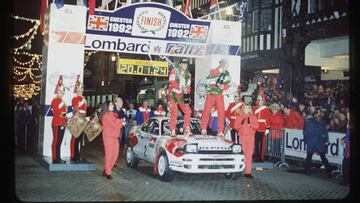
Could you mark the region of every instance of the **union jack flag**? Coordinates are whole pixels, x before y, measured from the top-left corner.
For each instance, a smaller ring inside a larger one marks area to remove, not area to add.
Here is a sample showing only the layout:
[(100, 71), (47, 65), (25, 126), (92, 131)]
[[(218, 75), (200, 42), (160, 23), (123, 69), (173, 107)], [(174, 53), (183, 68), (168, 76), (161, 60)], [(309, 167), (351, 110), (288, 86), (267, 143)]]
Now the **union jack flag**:
[(208, 31), (208, 26), (198, 25), (191, 25), (189, 38), (201, 39), (205, 39), (207, 35)]
[(93, 15), (89, 15), (88, 26), (87, 24), (87, 29), (91, 30), (106, 31), (107, 31), (108, 27), (109, 16), (101, 16)]

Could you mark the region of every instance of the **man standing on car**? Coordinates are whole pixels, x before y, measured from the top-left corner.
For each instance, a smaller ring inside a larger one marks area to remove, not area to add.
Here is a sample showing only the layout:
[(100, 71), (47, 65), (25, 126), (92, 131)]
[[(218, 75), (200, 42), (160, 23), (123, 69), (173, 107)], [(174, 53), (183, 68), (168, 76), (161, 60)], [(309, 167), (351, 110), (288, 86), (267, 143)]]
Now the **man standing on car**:
[(218, 131), (217, 136), (220, 136), (224, 138), (224, 123), (225, 111), (223, 91), (229, 88), (230, 79), (231, 79), (227, 70), (227, 66), (228, 62), (224, 59), (219, 61), (219, 66), (215, 69), (211, 69), (209, 74), (206, 79), (205, 88), (206, 86), (207, 95), (205, 101), (204, 109), (202, 114), (201, 125), (202, 133), (204, 136), (207, 132), (206, 130), (211, 111), (214, 106), (218, 115)]
[(170, 126), (171, 136), (175, 136), (176, 123), (178, 115), (178, 107), (180, 107), (184, 114), (184, 135), (187, 136), (191, 134), (190, 129), (190, 119), (192, 111), (189, 105), (189, 97), (191, 89), (191, 75), (188, 69), (189, 63), (189, 59), (182, 58), (179, 65), (172, 69), (169, 76), (169, 82), (168, 95), (170, 104), (169, 108), (170, 116)]

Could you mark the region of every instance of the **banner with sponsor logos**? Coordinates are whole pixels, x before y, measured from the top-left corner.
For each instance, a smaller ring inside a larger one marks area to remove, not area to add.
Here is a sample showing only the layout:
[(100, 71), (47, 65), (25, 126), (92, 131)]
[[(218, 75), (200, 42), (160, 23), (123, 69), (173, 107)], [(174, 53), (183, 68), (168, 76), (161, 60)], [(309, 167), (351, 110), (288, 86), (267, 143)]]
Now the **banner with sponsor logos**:
[[(300, 158), (306, 158), (306, 149), (307, 145), (304, 143), (303, 136), (303, 130), (293, 129), (285, 129), (284, 136), (284, 143), (285, 155)], [(326, 158), (328, 159), (329, 163), (338, 164), (342, 164), (343, 156), (343, 147), (340, 142), (341, 140), (345, 135), (344, 133), (329, 132), (329, 144), (326, 149)], [(313, 160), (320, 161), (321, 161), (320, 156), (316, 154), (313, 155)]]
[[(61, 74), (63, 79), (63, 84), (66, 88), (65, 94), (63, 99), (69, 111), (72, 111), (71, 105), (71, 101), (74, 95), (73, 91), (77, 77), (79, 76), (81, 83), (83, 79), (84, 61), (84, 50), (86, 19), (86, 8), (72, 5), (65, 5), (61, 8), (58, 9), (55, 4), (51, 4), (46, 17), (45, 30), (43, 52), (43, 68), (41, 98), (41, 105), (44, 106), (44, 116), (40, 123), (40, 132), (39, 145), (43, 155), (51, 157), (51, 147), (53, 139), (53, 134), (51, 125), (53, 112), (52, 114), (51, 103), (55, 95), (54, 91), (58, 80)], [(61, 147), (61, 157), (70, 157), (70, 142), (71, 136), (70, 132), (66, 129)]]
[(195, 57), (200, 57), (205, 55), (208, 36), (210, 25), (210, 21), (198, 20), (194, 20), (190, 19), (182, 13), (175, 9), (164, 4), (151, 2), (149, 3), (137, 3), (122, 7), (114, 11), (95, 11), (94, 15), (88, 15), (86, 26), (86, 35), (85, 48), (91, 50), (141, 54), (165, 55), (172, 56)]

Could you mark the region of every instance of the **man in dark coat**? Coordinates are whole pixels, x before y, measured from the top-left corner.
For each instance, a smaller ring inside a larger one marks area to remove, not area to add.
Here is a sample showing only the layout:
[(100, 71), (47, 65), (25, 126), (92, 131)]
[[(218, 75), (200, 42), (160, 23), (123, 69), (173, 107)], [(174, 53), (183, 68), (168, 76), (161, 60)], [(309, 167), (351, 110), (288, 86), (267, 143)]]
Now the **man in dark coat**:
[(318, 153), (326, 169), (329, 179), (331, 176), (331, 170), (329, 167), (328, 161), (325, 156), (326, 148), (328, 144), (329, 137), (328, 139), (328, 132), (325, 125), (321, 119), (321, 109), (316, 109), (313, 115), (308, 111), (305, 120), (303, 133), (304, 137), (304, 141), (307, 146), (307, 156), (305, 162), (305, 174), (310, 175), (310, 168), (313, 154)]
[(122, 98), (118, 97), (115, 100), (115, 105), (114, 112), (118, 114), (118, 117), (124, 119), (124, 126), (121, 131), (121, 135), (119, 137), (119, 142), (121, 148), (122, 146), (125, 154), (125, 146), (127, 139), (127, 129), (125, 127), (125, 123), (127, 123), (128, 118), (126, 113), (126, 109), (124, 108), (123, 107), (123, 102)]

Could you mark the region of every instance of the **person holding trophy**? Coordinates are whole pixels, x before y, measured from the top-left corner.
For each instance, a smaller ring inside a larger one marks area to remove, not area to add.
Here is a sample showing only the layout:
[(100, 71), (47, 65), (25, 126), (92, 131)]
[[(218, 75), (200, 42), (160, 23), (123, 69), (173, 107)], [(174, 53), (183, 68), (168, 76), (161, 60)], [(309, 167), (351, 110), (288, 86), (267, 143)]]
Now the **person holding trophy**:
[(214, 106), (217, 112), (218, 118), (218, 129), (217, 136), (224, 138), (224, 125), (225, 113), (224, 98), (223, 91), (229, 88), (229, 85), (231, 78), (227, 69), (228, 62), (224, 59), (221, 59), (218, 67), (210, 70), (210, 74), (207, 76), (206, 81), (205, 88), (206, 86), (207, 95), (205, 100), (204, 109), (202, 115), (201, 124), (202, 134), (205, 135), (207, 134), (207, 130), (206, 130), (211, 111)]

